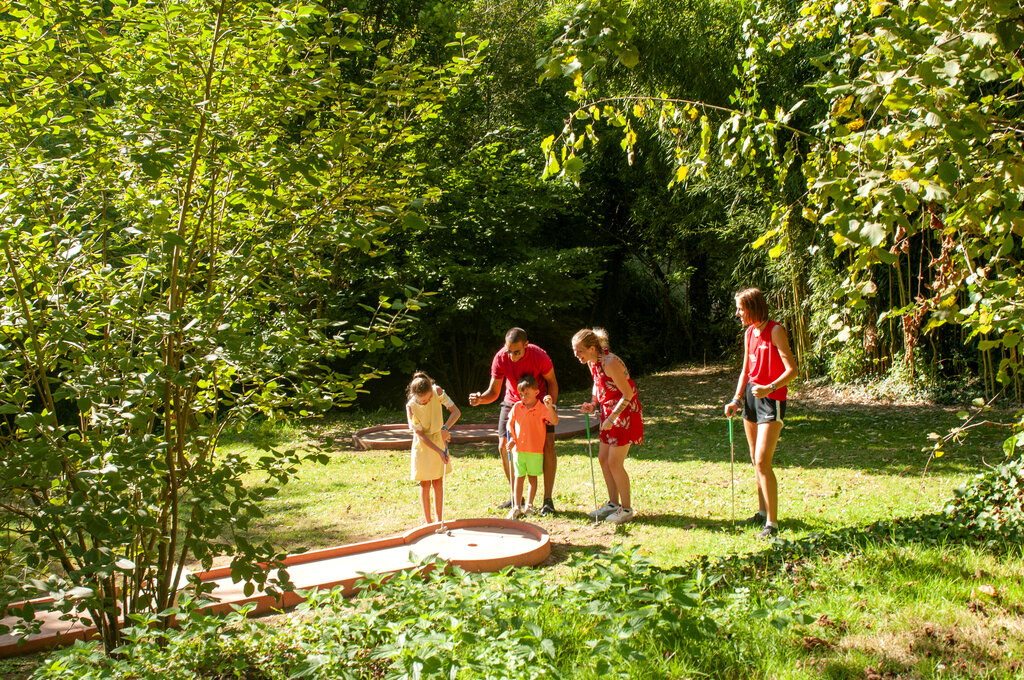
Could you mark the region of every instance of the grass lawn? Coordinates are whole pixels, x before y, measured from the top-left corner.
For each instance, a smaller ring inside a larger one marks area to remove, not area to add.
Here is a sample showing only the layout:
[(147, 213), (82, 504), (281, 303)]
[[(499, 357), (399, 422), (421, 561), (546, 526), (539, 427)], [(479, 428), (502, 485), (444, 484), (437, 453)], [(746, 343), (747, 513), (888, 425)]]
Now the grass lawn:
[[(638, 545), (651, 560), (662, 566), (682, 564), (701, 554), (719, 555), (757, 550), (762, 546), (750, 531), (732, 527), (728, 422), (722, 414), (723, 400), (732, 395), (736, 374), (726, 367), (680, 369), (643, 377), (638, 383), (645, 409), (645, 445), (632, 448), (628, 462), (637, 519), (629, 526), (593, 525), (585, 515), (594, 505), (587, 437), (557, 441), (558, 472), (555, 490), (556, 518), (532, 518), (551, 533), (554, 565), (571, 552), (602, 550), (615, 541)], [(783, 535), (791, 539), (812, 532), (935, 510), (969, 476), (984, 469), (983, 459), (999, 461), (1006, 431), (996, 427), (976, 427), (963, 445), (954, 445), (924, 473), (929, 432), (943, 433), (960, 422), (956, 409), (922, 405), (844, 403), (824, 390), (801, 394), (798, 390), (791, 400), (775, 460)], [(273, 445), (306, 447), (332, 437), (329, 465), (308, 467), (266, 507), (267, 519), (255, 530), (258, 538), (270, 538), (293, 551), (394, 534), (422, 522), (417, 486), (408, 481), (408, 451), (358, 451), (350, 446), (352, 432), (364, 426), (404, 421), (402, 410), (355, 413), (300, 429), (255, 433), (227, 445), (245, 451), (257, 437)], [(455, 472), (446, 481), (446, 515), (453, 518), (497, 515), (494, 505), (509, 495), (493, 443), (453, 447)], [(740, 419), (734, 419), (736, 519), (748, 518), (756, 509), (754, 478)], [(475, 408), (463, 405), (464, 420), (496, 422), (496, 406)], [(584, 400), (585, 393), (562, 395), (562, 407)], [(594, 459), (599, 504), (604, 502), (602, 476)]]
[[(646, 376), (637, 381), (645, 407), (646, 444), (632, 449), (628, 464), (637, 519), (627, 526), (594, 525), (585, 515), (594, 505), (586, 436), (557, 442), (559, 466), (555, 494), (556, 518), (530, 518), (550, 533), (553, 553), (543, 568), (559, 582), (574, 578), (565, 558), (574, 553), (606, 553), (615, 542), (635, 547), (654, 564), (665, 569), (693, 563), (701, 557), (747, 556), (724, 584), (749, 593), (749, 603), (728, 624), (729, 636), (708, 642), (705, 654), (671, 659), (634, 677), (837, 678), (1024, 678), (1024, 556), (1019, 548), (999, 555), (961, 544), (873, 541), (800, 556), (773, 554), (769, 545), (732, 523), (729, 429), (721, 408), (736, 384), (733, 368), (697, 366)], [(1000, 444), (1008, 431), (997, 426), (977, 427), (962, 445), (950, 444), (944, 457), (933, 460), (924, 476), (930, 432), (942, 434), (961, 422), (956, 409), (919, 404), (864, 403), (820, 389), (795, 390), (774, 463), (779, 482), (781, 537), (795, 540), (823, 530), (848, 528), (934, 512), (969, 477), (1004, 459)], [(258, 455), (256, 444), (304, 448), (323, 447), (331, 455), (328, 465), (309, 465), (265, 507), (266, 517), (250, 538), (270, 539), (291, 552), (394, 534), (422, 523), (417, 486), (408, 481), (409, 452), (361, 451), (351, 448), (351, 433), (364, 426), (403, 421), (402, 410), (353, 413), (297, 427), (255, 428), (223, 444), (238, 453)], [(454, 447), (455, 473), (447, 479), (446, 516), (454, 518), (500, 515), (494, 506), (508, 494), (493, 444)], [(757, 509), (752, 473), (740, 420), (734, 421), (737, 520)], [(815, 623), (776, 628), (748, 613), (784, 597), (813, 615)], [(26, 677), (39, 659), (0, 661), (0, 677)], [(463, 409), (465, 422), (496, 422), (496, 406)], [(585, 393), (562, 395), (562, 407), (584, 400)], [(594, 670), (581, 666), (572, 677), (596, 677)], [(603, 502), (601, 474), (594, 461), (599, 503)], [(1010, 422), (1014, 415), (1005, 411), (992, 417)]]

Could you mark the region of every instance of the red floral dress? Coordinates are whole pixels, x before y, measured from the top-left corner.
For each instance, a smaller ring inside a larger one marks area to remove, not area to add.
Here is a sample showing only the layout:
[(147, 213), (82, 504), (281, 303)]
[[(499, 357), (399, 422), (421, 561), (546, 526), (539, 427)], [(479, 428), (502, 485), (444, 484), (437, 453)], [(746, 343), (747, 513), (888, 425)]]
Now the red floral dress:
[[(611, 428), (600, 431), (600, 441), (613, 446), (623, 446), (629, 444), (642, 445), (644, 440), (642, 413), (642, 407), (636, 385), (627, 372), (628, 382), (634, 393), (629, 405), (615, 420)], [(602, 422), (607, 419), (622, 396), (622, 393), (603, 369), (603, 361), (589, 364), (599, 403)], [(609, 350), (605, 349), (603, 359), (613, 356)]]

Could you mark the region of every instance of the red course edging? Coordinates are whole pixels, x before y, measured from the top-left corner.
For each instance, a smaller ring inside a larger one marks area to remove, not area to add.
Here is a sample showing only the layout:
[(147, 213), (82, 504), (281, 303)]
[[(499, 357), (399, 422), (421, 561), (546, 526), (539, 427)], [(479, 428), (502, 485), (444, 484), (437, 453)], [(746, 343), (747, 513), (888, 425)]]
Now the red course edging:
[[(418, 527), (399, 535), (287, 556), (284, 561), (290, 577), (297, 589), (304, 591), (341, 587), (345, 595), (355, 594), (362, 573), (375, 573), (386, 577), (398, 572), (418, 568), (409, 558), (412, 552), (422, 559), (432, 555), (448, 563), (473, 572), (497, 571), (507, 566), (537, 566), (550, 555), (549, 535), (543, 528), (523, 522), (494, 518), (445, 521), (443, 529), (439, 523)], [(61, 621), (59, 612), (44, 611), (44, 606), (53, 599), (32, 600), (37, 609), (36, 618), (42, 621), (41, 633), (21, 639), (9, 634), (0, 636), (0, 657), (21, 655), (96, 637), (97, 629), (76, 619)], [(251, 616), (294, 607), (305, 599), (297, 592), (290, 591), (274, 596), (259, 590), (246, 597), (241, 583), (231, 583), (230, 567), (222, 567), (198, 574), (203, 581), (217, 583), (210, 597), (219, 601), (208, 609), (218, 613), (230, 611), (233, 606), (251, 603), (256, 604)], [(10, 626), (16, 622), (15, 617), (6, 617), (0, 622)]]

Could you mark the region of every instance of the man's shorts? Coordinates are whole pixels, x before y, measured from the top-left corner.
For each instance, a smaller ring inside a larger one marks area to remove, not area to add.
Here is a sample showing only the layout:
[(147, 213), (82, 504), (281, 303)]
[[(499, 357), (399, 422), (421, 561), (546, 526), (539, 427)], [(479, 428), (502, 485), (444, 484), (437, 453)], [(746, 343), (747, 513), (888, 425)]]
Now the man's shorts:
[(517, 478), (518, 477), (543, 475), (543, 453), (515, 452), (515, 465)]
[[(507, 429), (508, 417), (511, 409), (514, 404), (502, 401), (500, 408), (497, 433), (499, 437), (509, 438), (508, 427)], [(555, 426), (551, 424), (546, 424), (546, 432), (552, 434), (555, 432)]]
[(498, 436), (508, 438), (508, 431), (507, 429), (508, 417), (513, 404), (508, 402), (503, 401), (500, 407), (498, 425)]
[(786, 400), (775, 400), (767, 397), (763, 398), (756, 398), (753, 393), (753, 384), (748, 381), (745, 390), (745, 397), (743, 407), (743, 418), (748, 421), (758, 423), (783, 422), (785, 416)]

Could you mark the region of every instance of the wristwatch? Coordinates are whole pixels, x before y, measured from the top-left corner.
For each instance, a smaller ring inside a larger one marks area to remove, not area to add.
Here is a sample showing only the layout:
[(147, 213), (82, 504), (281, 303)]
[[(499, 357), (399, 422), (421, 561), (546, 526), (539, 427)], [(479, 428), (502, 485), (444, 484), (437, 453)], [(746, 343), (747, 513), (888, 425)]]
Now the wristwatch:
[(769, 387), (770, 392), (773, 392), (777, 390), (778, 389), (775, 382), (774, 382), (770, 384)]

